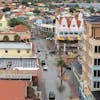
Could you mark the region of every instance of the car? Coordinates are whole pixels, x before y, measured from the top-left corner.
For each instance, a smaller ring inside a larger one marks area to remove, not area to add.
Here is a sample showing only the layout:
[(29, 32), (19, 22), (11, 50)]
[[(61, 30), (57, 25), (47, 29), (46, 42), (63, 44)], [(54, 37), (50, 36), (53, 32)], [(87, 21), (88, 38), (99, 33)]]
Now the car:
[(48, 70), (48, 66), (47, 65), (43, 65), (43, 70), (47, 70), (46, 71)]
[(42, 60), (41, 63), (42, 66), (45, 65), (45, 60)]
[(54, 91), (50, 91), (49, 94), (49, 100), (55, 100), (55, 95)]
[(52, 54), (56, 54), (55, 50), (50, 50), (49, 53)]
[(37, 52), (40, 52), (40, 50), (37, 50)]

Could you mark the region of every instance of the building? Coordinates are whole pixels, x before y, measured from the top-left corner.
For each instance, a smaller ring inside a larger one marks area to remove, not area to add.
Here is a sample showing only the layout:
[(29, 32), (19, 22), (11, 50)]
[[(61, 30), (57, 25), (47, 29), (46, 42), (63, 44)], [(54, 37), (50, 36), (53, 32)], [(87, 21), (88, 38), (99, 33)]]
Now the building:
[(61, 49), (61, 51), (65, 54), (69, 54), (69, 55), (75, 52), (77, 52), (78, 42), (78, 41), (82, 40), (81, 39), (80, 35), (84, 33), (84, 26), (83, 17), (82, 13), (78, 13), (80, 14), (73, 16), (75, 15), (72, 15), (69, 13), (66, 14), (57, 16), (55, 26), (55, 43), (57, 47), (57, 49), (58, 51), (60, 47)]
[(1, 15), (0, 24), (0, 31), (5, 31), (9, 29), (7, 17), (6, 19), (5, 15)]
[[(35, 91), (32, 87), (31, 89), (31, 82), (29, 78), (27, 80), (23, 79), (19, 80), (14, 79), (16, 80), (13, 79), (12, 81), (11, 79), (5, 80), (0, 80), (0, 95), (1, 93), (0, 98), (2, 100), (36, 100), (36, 96)], [(41, 100), (39, 98), (39, 95), (37, 100)]]
[(83, 41), (80, 43), (79, 48), (80, 52), (80, 56), (79, 61), (81, 62), (82, 66), (82, 81), (80, 82), (80, 86), (81, 100), (100, 100), (100, 16), (93, 16), (85, 18), (85, 23), (86, 31), (84, 35), (83, 33)]
[(31, 42), (27, 43), (19, 42), (21, 43), (17, 42), (5, 42), (7, 43), (3, 42), (0, 42), (0, 57), (3, 58), (26, 58), (24, 57), (28, 58), (33, 56), (33, 48), (34, 48)]

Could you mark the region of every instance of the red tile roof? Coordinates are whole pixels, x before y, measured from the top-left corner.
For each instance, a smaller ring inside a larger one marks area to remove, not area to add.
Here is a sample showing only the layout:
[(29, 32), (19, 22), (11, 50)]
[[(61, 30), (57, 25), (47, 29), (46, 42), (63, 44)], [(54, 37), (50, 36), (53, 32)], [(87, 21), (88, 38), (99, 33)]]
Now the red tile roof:
[(25, 85), (26, 85), (24, 81), (20, 80), (0, 80), (0, 100), (25, 100)]
[(29, 28), (26, 26), (22, 24), (18, 25), (16, 25), (13, 30), (13, 31), (20, 32), (25, 32), (29, 31)]

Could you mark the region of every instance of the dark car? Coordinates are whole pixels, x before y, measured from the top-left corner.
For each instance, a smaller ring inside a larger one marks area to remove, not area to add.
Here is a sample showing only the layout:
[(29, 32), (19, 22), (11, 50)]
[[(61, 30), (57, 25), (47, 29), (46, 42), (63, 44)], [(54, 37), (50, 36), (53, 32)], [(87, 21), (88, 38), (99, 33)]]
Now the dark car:
[(56, 54), (56, 51), (52, 50), (50, 50), (49, 53), (52, 54)]
[(54, 91), (50, 91), (49, 94), (49, 100), (55, 100), (55, 95)]
[(45, 65), (45, 60), (42, 60), (41, 63), (42, 66)]
[(37, 52), (40, 52), (40, 50), (37, 50)]
[(67, 71), (68, 70), (71, 70), (71, 66), (66, 66)]

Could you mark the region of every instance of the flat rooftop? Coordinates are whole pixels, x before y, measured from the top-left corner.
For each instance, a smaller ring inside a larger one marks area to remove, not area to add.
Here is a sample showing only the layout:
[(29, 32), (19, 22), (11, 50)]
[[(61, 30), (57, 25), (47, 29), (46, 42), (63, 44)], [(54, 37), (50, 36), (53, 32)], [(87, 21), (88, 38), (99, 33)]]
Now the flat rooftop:
[(22, 43), (16, 42), (18, 43), (13, 42), (15, 43), (11, 42), (0, 42), (0, 49), (10, 49), (8, 48), (13, 49), (31, 49), (32, 47), (33, 46), (29, 43)]
[(91, 17), (86, 17), (85, 20), (91, 22), (100, 23), (100, 16), (89, 16)]
[(92, 92), (96, 100), (100, 100), (100, 91), (95, 91), (93, 92)]
[(28, 70), (29, 69), (33, 70), (31, 69), (35, 68), (33, 69), (37, 68), (37, 62), (36, 58), (0, 58), (0, 69), (4, 68), (7, 69), (5, 68), (10, 69), (15, 69), (16, 68), (20, 70), (20, 69), (24, 69), (23, 68)]

